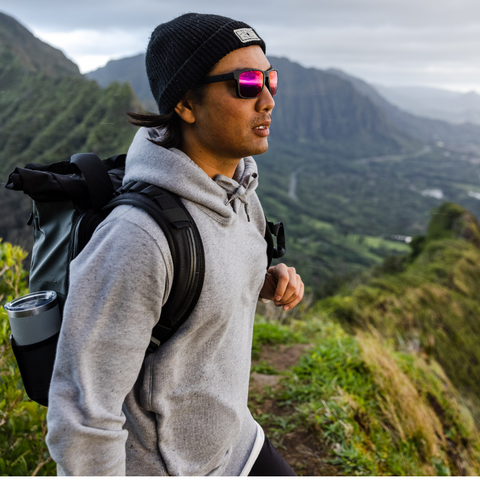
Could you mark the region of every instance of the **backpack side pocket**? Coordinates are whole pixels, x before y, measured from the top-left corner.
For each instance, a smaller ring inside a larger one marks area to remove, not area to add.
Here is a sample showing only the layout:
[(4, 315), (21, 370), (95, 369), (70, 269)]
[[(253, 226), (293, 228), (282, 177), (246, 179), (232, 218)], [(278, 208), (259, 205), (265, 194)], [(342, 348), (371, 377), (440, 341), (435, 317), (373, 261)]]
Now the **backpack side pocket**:
[(11, 340), (11, 345), (20, 370), (25, 389), (29, 398), (44, 406), (48, 406), (48, 393), (53, 372), (57, 345), (59, 336), (59, 332), (54, 335), (40, 342), (34, 344), (21, 346), (16, 344), (12, 335)]

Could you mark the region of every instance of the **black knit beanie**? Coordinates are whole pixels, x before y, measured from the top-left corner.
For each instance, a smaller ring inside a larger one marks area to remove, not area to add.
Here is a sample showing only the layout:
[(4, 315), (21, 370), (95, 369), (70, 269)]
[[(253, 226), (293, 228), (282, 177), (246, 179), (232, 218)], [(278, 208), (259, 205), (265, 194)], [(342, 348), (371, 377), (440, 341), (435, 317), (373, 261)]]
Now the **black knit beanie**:
[(197, 85), (219, 60), (229, 53), (237, 49), (253, 45), (259, 45), (265, 53), (265, 43), (249, 25), (223, 16), (206, 14), (188, 13), (176, 18), (169, 22), (159, 25), (152, 34), (146, 53), (146, 68), (152, 93), (157, 103), (160, 115), (172, 112), (177, 104), (184, 96), (189, 89)]

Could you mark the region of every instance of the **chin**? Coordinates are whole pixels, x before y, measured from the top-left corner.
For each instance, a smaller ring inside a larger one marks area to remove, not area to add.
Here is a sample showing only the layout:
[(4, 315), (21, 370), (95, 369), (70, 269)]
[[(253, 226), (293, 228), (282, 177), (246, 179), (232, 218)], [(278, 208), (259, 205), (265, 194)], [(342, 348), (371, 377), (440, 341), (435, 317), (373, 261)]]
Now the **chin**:
[(267, 139), (265, 139), (264, 142), (250, 149), (248, 155), (244, 155), (247, 156), (251, 156), (260, 155), (264, 153), (268, 150), (269, 145)]

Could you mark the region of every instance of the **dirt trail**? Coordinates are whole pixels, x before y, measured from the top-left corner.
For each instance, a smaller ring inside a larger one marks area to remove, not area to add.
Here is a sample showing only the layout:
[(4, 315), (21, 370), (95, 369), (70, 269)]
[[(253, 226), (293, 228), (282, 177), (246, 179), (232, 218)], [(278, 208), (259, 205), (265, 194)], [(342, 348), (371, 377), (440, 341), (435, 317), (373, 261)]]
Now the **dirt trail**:
[[(280, 406), (273, 395), (264, 394), (265, 387), (269, 386), (278, 394), (283, 387), (279, 383), (282, 377), (281, 373), (277, 375), (266, 375), (252, 372), (250, 387), (250, 407), (253, 413), (264, 416), (267, 420), (262, 422), (262, 426), (266, 434), (281, 454), (299, 476), (334, 476), (342, 474), (336, 467), (325, 462), (328, 458), (332, 458), (331, 449), (324, 444), (320, 439), (317, 432), (297, 429), (285, 434), (279, 434), (275, 427), (271, 416), (281, 417), (288, 421), (295, 413), (295, 406)], [(296, 344), (292, 346), (278, 345), (274, 346), (263, 345), (259, 360), (253, 362), (253, 366), (262, 362), (280, 372), (297, 365), (300, 356), (313, 345)]]

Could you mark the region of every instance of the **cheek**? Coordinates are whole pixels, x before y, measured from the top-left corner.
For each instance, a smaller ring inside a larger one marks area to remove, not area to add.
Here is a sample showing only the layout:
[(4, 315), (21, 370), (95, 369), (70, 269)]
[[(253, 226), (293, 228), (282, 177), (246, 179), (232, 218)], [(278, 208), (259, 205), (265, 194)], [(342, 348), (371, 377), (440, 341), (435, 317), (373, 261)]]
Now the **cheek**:
[(208, 124), (208, 132), (219, 140), (224, 139), (237, 138), (245, 136), (248, 129), (248, 121), (239, 109), (234, 110), (233, 108), (219, 108), (210, 114), (207, 124)]

